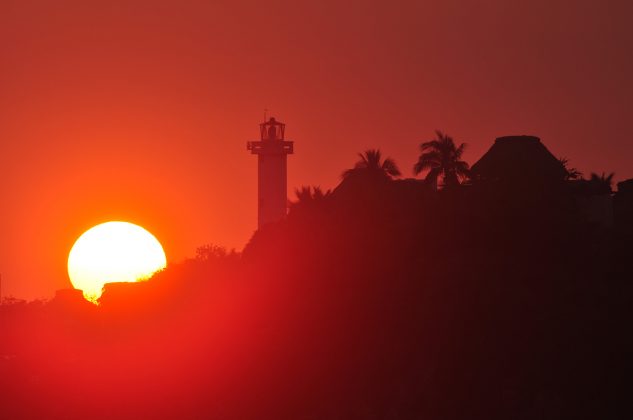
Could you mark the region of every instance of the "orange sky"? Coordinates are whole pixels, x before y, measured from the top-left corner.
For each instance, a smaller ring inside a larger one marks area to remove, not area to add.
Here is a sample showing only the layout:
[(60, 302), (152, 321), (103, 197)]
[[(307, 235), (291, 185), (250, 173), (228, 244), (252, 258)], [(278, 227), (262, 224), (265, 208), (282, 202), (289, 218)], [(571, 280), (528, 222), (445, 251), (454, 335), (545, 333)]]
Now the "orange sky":
[(568, 157), (581, 171), (615, 171), (618, 179), (632, 177), (633, 65), (633, 3), (626, 1), (371, 1), (265, 1), (83, 1), (3, 0), (0, 4), (0, 157), (2, 166), (0, 224), (0, 272), (3, 276), (3, 293), (25, 298), (50, 297), (57, 288), (68, 287), (66, 256), (76, 237), (96, 223), (116, 219), (139, 223), (160, 238), (171, 262), (193, 255), (196, 246), (210, 242), (240, 249), (256, 227), (256, 158), (246, 151), (245, 142), (256, 138), (265, 107), (287, 124), (287, 136), (296, 141), (295, 154), (289, 158), (289, 188), (308, 183), (333, 188), (343, 170), (354, 163), (356, 152), (375, 146), (395, 158), (408, 176), (416, 157), (418, 143), (431, 137), (436, 127), (471, 145), (465, 158), (472, 163), (489, 147), (496, 135), (537, 134), (555, 155)]

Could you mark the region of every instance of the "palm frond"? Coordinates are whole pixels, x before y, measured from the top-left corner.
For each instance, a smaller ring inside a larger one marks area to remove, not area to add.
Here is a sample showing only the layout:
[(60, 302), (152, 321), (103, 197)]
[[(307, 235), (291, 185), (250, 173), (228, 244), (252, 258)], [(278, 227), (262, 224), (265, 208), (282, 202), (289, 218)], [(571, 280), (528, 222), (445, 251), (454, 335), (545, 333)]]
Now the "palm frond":
[(467, 162), (463, 161), (456, 161), (454, 167), (455, 171), (458, 176), (468, 177), (470, 176), (470, 172), (469, 165)]
[(357, 170), (360, 168), (355, 167), (354, 168), (348, 169), (342, 172), (341, 177), (341, 178), (345, 179), (357, 172)]
[(355, 173), (366, 171), (377, 173), (381, 172), (389, 177), (402, 175), (393, 159), (387, 157), (383, 162), (381, 150), (377, 149), (369, 149), (361, 153), (358, 154), (360, 160), (355, 163), (354, 168), (346, 170), (342, 174), (342, 178), (346, 178)]
[(459, 160), (463, 154), (466, 147), (466, 143), (462, 143), (460, 146), (455, 149), (454, 156), (456, 160)]
[(440, 169), (438, 168), (432, 168), (428, 173), (425, 178), (425, 181), (430, 182), (436, 182), (439, 177), (441, 173)]
[(385, 172), (386, 173), (391, 176), (398, 176), (402, 175), (394, 160), (390, 158), (386, 158), (383, 162), (381, 166), (381, 167)]
[(414, 174), (417, 175), (426, 170), (436, 168), (440, 166), (439, 162), (434, 160), (428, 160), (420, 158), (416, 163), (413, 168)]
[(421, 152), (424, 152), (428, 150), (439, 150), (443, 147), (442, 146), (441, 142), (437, 140), (430, 140), (432, 141), (428, 141), (421, 144), (420, 147)]

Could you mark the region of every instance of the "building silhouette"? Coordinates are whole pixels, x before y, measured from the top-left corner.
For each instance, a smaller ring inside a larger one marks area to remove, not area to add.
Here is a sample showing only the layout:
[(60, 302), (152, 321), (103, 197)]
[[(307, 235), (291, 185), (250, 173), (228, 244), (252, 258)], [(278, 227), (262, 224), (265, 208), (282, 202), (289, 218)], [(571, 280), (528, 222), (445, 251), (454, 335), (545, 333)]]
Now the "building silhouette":
[(562, 164), (541, 142), (539, 138), (534, 136), (506, 136), (497, 138), (493, 145), (470, 169), (475, 180), (481, 180), (504, 183), (514, 186), (525, 183), (540, 186), (563, 181), (567, 172)]
[(260, 140), (247, 142), (247, 149), (258, 156), (258, 227), (281, 220), (287, 214), (287, 155), (293, 153), (293, 141), (285, 141), (285, 125), (272, 117), (260, 124)]

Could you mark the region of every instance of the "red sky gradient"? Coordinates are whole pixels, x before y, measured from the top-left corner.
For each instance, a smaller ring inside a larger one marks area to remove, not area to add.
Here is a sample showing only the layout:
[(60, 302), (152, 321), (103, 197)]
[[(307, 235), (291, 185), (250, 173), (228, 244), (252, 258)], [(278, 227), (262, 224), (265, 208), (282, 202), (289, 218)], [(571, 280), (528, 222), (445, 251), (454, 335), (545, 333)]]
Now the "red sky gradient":
[(265, 108), (287, 124), (287, 136), (295, 141), (295, 155), (289, 156), (289, 189), (305, 184), (333, 188), (361, 150), (376, 146), (395, 159), (409, 177), (421, 141), (430, 139), (438, 128), (471, 145), (464, 157), (473, 164), (499, 135), (538, 134), (555, 155), (567, 157), (581, 172), (615, 171), (619, 180), (632, 177), (633, 135), (633, 25), (633, 3), (626, 1), (366, 1), (265, 1), (59, 1), (3, 0), (0, 4), (0, 157), (1, 161), (0, 262), (4, 293), (26, 298), (51, 297), (55, 289), (69, 287), (65, 262), (74, 240), (89, 227), (108, 220), (125, 220), (140, 224), (158, 236), (171, 262), (193, 255), (196, 247), (209, 242), (241, 249), (256, 227), (256, 157), (245, 150), (245, 141), (256, 139)]

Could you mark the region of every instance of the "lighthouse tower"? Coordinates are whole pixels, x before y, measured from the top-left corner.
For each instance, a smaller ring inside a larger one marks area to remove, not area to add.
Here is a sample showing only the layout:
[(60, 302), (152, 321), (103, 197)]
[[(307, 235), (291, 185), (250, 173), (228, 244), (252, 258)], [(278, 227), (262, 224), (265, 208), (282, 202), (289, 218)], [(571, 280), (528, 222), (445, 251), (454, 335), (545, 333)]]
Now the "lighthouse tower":
[(258, 228), (280, 220), (286, 215), (287, 209), (287, 155), (293, 153), (293, 141), (285, 141), (285, 125), (271, 117), (270, 119), (260, 124), (260, 141), (251, 141), (247, 143), (247, 149), (258, 156)]

